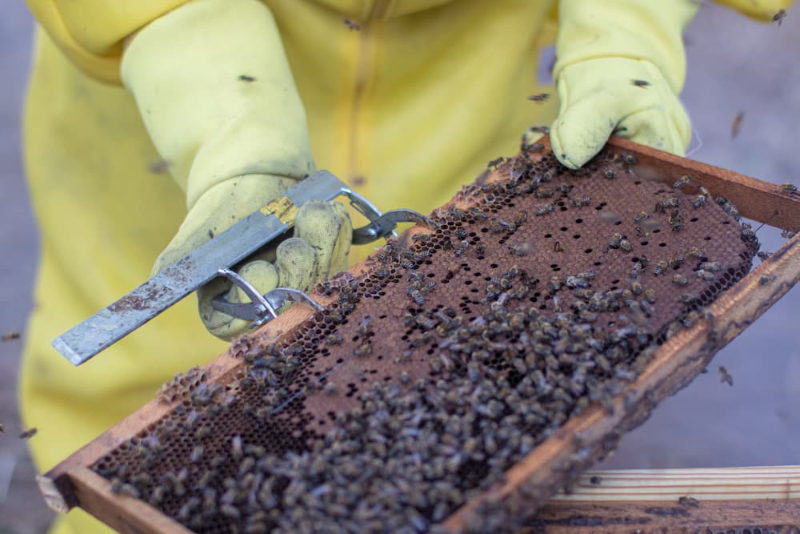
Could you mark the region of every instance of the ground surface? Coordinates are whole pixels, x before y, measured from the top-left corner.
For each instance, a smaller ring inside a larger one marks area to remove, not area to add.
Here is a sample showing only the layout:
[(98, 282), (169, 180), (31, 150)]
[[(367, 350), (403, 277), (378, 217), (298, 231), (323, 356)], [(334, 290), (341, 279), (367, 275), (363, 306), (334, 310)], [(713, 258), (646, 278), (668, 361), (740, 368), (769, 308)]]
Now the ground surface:
[[(800, 348), (796, 330), (800, 291), (796, 288), (747, 331), (717, 355), (710, 372), (658, 408), (649, 422), (624, 438), (617, 453), (604, 467), (621, 468), (770, 465), (797, 463), (800, 456)], [(800, 21), (789, 15), (782, 27), (759, 25), (719, 8), (705, 5), (687, 33), (689, 60), (688, 81), (683, 98), (703, 145), (691, 154), (693, 158), (776, 183), (793, 181), (800, 186), (800, 165), (797, 160), (800, 113), (800, 71)], [(20, 158), (20, 116), (29, 59), (32, 22), (23, 2), (14, 1), (5, 6), (0, 22), (0, 72), (4, 73), (0, 91), (0, 316), (0, 333), (24, 330), (25, 318), (32, 306), (31, 291), (37, 256), (37, 234), (30, 211)], [(20, 432), (14, 391), (21, 344), (19, 340), (0, 344), (0, 421), (8, 430), (0, 436), (0, 534), (43, 533), (51, 517), (39, 497), (23, 442), (15, 437)], [(758, 233), (765, 250), (775, 250), (782, 241), (777, 232), (765, 229)], [(734, 388), (720, 383), (716, 368), (722, 364), (734, 375)], [(731, 120), (740, 111), (746, 112), (738, 138), (731, 140)]]

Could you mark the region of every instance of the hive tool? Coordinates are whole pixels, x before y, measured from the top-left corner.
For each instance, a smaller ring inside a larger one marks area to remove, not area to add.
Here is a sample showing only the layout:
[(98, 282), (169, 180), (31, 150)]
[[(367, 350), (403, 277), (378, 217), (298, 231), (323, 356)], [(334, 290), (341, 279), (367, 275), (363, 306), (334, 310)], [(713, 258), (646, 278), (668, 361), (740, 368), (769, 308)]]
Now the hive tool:
[(212, 304), (214, 308), (241, 319), (251, 321), (250, 327), (255, 327), (277, 317), (279, 309), (289, 302), (301, 303), (319, 310), (321, 306), (305, 293), (296, 289), (278, 287), (263, 295), (233, 270), (236, 265), (286, 233), (293, 227), (295, 217), (300, 206), (309, 201), (329, 201), (339, 197), (346, 197), (354, 208), (370, 221), (367, 225), (353, 230), (352, 243), (356, 245), (365, 244), (394, 235), (398, 223), (408, 222), (432, 226), (436, 225), (430, 219), (412, 210), (398, 209), (382, 213), (367, 199), (351, 190), (345, 183), (327, 171), (317, 171), (281, 195), (194, 250), (124, 296), (55, 339), (51, 344), (75, 366), (82, 364), (215, 278), (223, 276), (242, 289), (251, 300), (240, 304), (228, 303), (224, 297), (217, 297)]

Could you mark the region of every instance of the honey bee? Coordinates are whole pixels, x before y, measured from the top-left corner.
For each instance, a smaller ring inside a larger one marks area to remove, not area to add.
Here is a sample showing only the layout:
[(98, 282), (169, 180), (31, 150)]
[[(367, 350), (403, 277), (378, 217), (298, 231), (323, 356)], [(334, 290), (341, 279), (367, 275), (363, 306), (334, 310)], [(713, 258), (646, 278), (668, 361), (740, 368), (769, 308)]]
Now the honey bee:
[(371, 316), (367, 315), (359, 322), (359, 326), (358, 331), (360, 335), (365, 336), (369, 333), (369, 331), (371, 324)]
[(697, 195), (692, 201), (692, 204), (694, 208), (699, 208), (705, 205), (707, 198), (705, 195), (699, 194), (701, 195)]
[(344, 23), (350, 31), (359, 31), (360, 29), (360, 25), (355, 21), (351, 19), (347, 18), (346, 17), (343, 21)]
[(38, 432), (37, 428), (33, 427), (25, 430), (21, 433), (19, 434), (19, 438), (22, 439), (26, 440), (31, 438), (32, 437)]
[(576, 207), (588, 206), (589, 205), (591, 201), (590, 196), (586, 195), (581, 198), (576, 198), (572, 199), (572, 205)]
[(738, 135), (743, 121), (744, 115), (744, 111), (739, 111), (734, 117), (731, 123), (731, 139), (735, 139)]
[(505, 158), (502, 156), (490, 161), (487, 165), (490, 169), (491, 168), (495, 169), (505, 161)]
[(726, 368), (724, 366), (720, 366), (718, 369), (721, 382), (730, 385), (728, 386), (733, 386), (733, 378)]
[(781, 192), (788, 193), (790, 193), (798, 191), (798, 190), (797, 186), (787, 182), (788, 183), (781, 184), (780, 187)]
[(533, 250), (533, 246), (529, 243), (524, 243), (517, 246), (513, 245), (509, 245), (509, 250), (513, 255), (523, 257), (529, 255)]
[(696, 499), (688, 496), (683, 496), (679, 497), (678, 502), (680, 505), (685, 506), (698, 507), (700, 502)]
[(718, 272), (721, 271), (722, 267), (720, 263), (718, 262), (711, 262), (705, 261), (707, 262), (702, 262), (699, 267), (702, 269), (714, 272)]
[(673, 197), (669, 198), (665, 198), (656, 203), (655, 210), (658, 213), (666, 213), (667, 210), (671, 208), (675, 208), (679, 207), (680, 201), (678, 197)]
[(676, 181), (673, 185), (673, 189), (679, 189), (683, 187), (688, 184), (691, 180), (691, 176), (682, 176), (681, 178)]
[(10, 332), (3, 334), (0, 338), (1, 341), (6, 342), (13, 340), (19, 339), (20, 337), (20, 333), (18, 332)]
[(682, 286), (688, 285), (688, 281), (687, 277), (681, 274), (676, 274), (675, 276), (674, 274), (672, 281), (676, 284)]
[(555, 206), (551, 201), (542, 205), (538, 206), (535, 215), (538, 216), (542, 216), (554, 212)]
[(547, 100), (548, 99), (550, 95), (547, 93), (542, 93), (532, 95), (527, 97), (527, 99), (536, 102), (543, 102)]
[(690, 247), (686, 253), (687, 256), (702, 259), (706, 258), (705, 254), (698, 248), (694, 246)]

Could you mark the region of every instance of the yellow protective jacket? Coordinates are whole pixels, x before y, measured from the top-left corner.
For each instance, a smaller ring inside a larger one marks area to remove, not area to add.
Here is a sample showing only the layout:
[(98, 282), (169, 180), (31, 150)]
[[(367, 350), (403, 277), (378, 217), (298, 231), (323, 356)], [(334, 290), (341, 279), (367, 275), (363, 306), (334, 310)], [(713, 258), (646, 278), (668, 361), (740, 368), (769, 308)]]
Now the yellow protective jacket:
[[(30, 443), (38, 469), (45, 471), (153, 397), (160, 384), (175, 373), (205, 362), (223, 351), (226, 345), (206, 333), (190, 298), (80, 368), (74, 368), (50, 347), (50, 340), (147, 279), (155, 259), (175, 233), (186, 213), (184, 194), (172, 180), (148, 138), (132, 96), (119, 86), (119, 67), (125, 38), (185, 0), (28, 0), (44, 31), (38, 30), (24, 126), (25, 159), (34, 206), (41, 228), (41, 261), (37, 277), (35, 310), (30, 319), (21, 375), (21, 401), (24, 423), (40, 430)], [(521, 133), (531, 124), (550, 124), (557, 113), (555, 98), (541, 104), (526, 102), (525, 96), (553, 90), (537, 82), (537, 72), (547, 72), (549, 64), (539, 64), (541, 49), (555, 40), (556, 0), (264, 0), (275, 16), (308, 118), (313, 153), (318, 168), (330, 170), (384, 209), (407, 207), (426, 212), (450, 198), (459, 185), (479, 174), (491, 158), (517, 152)], [(59, 527), (60, 532), (96, 532), (100, 525), (75, 511)], [(343, 19), (355, 20), (361, 30), (350, 30)]]

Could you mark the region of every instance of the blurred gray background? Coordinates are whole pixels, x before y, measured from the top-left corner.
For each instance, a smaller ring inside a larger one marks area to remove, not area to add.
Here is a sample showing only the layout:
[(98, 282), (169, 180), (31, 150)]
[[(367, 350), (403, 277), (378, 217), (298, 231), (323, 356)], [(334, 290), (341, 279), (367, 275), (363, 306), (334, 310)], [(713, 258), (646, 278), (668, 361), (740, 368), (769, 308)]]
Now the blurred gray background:
[[(800, 464), (800, 350), (797, 333), (800, 292), (796, 287), (747, 331), (717, 355), (709, 372), (659, 407), (648, 422), (624, 438), (616, 454), (604, 467), (619, 468), (707, 467)], [(800, 21), (789, 15), (781, 26), (756, 24), (737, 14), (705, 3), (687, 33), (689, 72), (683, 98), (701, 142), (695, 137), (689, 154), (696, 159), (775, 183), (790, 182), (800, 185), (800, 166), (797, 162), (800, 145)], [(33, 20), (22, 1), (5, 2), (0, 20), (0, 167), (0, 334), (15, 331), (24, 334), (25, 320), (31, 308), (32, 285), (37, 259), (37, 231), (31, 214), (21, 161), (20, 124), (29, 60)], [(15, 388), (22, 340), (0, 342), (0, 421), (7, 429), (0, 437), (0, 534), (43, 533), (52, 518), (39, 496), (24, 442), (18, 439), (19, 428)], [(774, 251), (783, 241), (778, 232), (766, 227), (759, 232), (763, 250)], [(731, 140), (731, 121), (740, 110), (745, 113), (738, 138)], [(723, 364), (733, 376), (734, 387), (720, 383), (716, 368)]]

